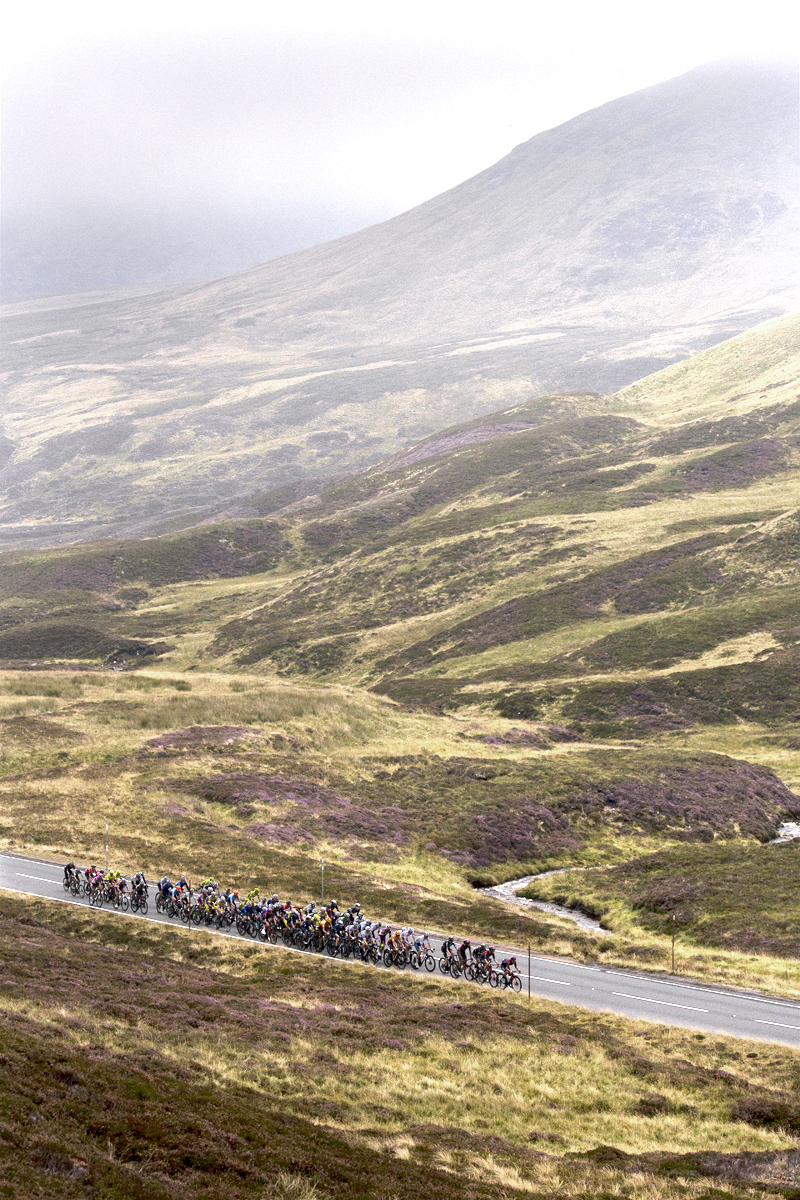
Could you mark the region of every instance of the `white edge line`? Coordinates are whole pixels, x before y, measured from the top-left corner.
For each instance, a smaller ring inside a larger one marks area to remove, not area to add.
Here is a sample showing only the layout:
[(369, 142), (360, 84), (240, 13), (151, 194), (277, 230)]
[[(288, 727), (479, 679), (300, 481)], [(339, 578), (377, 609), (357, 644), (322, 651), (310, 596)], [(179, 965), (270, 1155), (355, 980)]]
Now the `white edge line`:
[(796, 1026), (769, 1021), (754, 1019), (754, 1023), (762, 1024), (800, 1031), (800, 1026)]
[(694, 1011), (707, 1014), (709, 1010), (674, 1003), (670, 1002), (622, 993), (617, 992), (613, 992), (612, 995), (620, 997), (633, 999), (645, 1003), (651, 1003)]

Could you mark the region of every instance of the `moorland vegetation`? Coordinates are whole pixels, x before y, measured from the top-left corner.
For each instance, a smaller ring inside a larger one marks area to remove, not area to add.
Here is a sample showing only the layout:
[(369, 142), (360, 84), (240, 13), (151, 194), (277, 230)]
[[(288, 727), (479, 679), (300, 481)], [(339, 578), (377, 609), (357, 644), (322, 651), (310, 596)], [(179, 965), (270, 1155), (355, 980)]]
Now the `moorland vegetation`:
[(355, 1197), (491, 1200), (521, 1196), (677, 1200), (796, 1196), (799, 1072), (797, 1053), (787, 1048), (627, 1021), (596, 1013), (466, 991), (451, 981), (409, 979), (218, 939), (41, 901), (33, 914), (23, 899), (5, 893), (0, 902), (0, 1158), (3, 1194), (15, 1197), (101, 1197), (333, 1200)]
[[(382, 464), (275, 510), (262, 519), (206, 525), (161, 537), (5, 555), (0, 580), (5, 845), (63, 856), (97, 853), (99, 824), (108, 816), (122, 867), (161, 871), (182, 853), (186, 870), (207, 870), (211, 845), (228, 877), (245, 884), (262, 862), (281, 893), (310, 887), (321, 854), (345, 890), (388, 918), (534, 941), (535, 945), (667, 965), (663, 928), (635, 905), (623, 919), (587, 892), (584, 904), (602, 912), (610, 937), (586, 948), (586, 935), (548, 917), (509, 912), (475, 888), (556, 868), (614, 866), (663, 852), (678, 855), (681, 877), (705, 870), (693, 847), (732, 854), (766, 921), (758, 937), (729, 911), (727, 942), (696, 907), (683, 935), (694, 970), (724, 978), (794, 976), (793, 914), (778, 918), (783, 872), (755, 871), (753, 853), (800, 813), (798, 553), (800, 489), (798, 318), (780, 318), (607, 397), (584, 394), (540, 398), (445, 431)], [(558, 881), (573, 901), (607, 876), (583, 871)], [(745, 948), (760, 966), (732, 965)]]
[[(771, 844), (784, 823), (800, 820), (800, 412), (798, 318), (779, 318), (608, 397), (585, 393), (541, 397), (446, 430), (383, 463), (301, 498), (264, 494), (262, 517), (203, 524), (184, 532), (3, 555), (0, 578), (0, 847), (62, 860), (98, 857), (108, 820), (114, 865), (123, 869), (211, 871), (242, 888), (264, 883), (294, 900), (316, 896), (322, 855), (327, 887), (388, 920), (603, 962), (669, 970), (672, 915), (680, 915), (678, 968), (697, 977), (800, 995), (797, 844)], [(0, 938), (30, 920), (3, 1000), (12, 1051), (0, 1063), (27, 1093), (4, 1110), (0, 1154), (18, 1148), (20, 1196), (27, 1186), (102, 1186), (161, 1196), (171, 1187), (245, 1189), (265, 1168), (240, 1114), (269, 1130), (289, 1189), (304, 1179), (322, 1195), (375, 1194), (391, 1160), (395, 1195), (488, 1194), (694, 1196), (796, 1187), (796, 1055), (668, 1030), (642, 1032), (660, 1047), (644, 1064), (630, 1025), (607, 1017), (458, 993), (446, 981), (328, 980), (328, 968), (211, 944), (207, 935), (119, 929), (102, 916), (59, 912), (43, 901), (33, 914), (4, 894)], [(562, 1068), (604, 1094), (613, 1121), (568, 1099), (563, 1120), (546, 1122), (515, 1072), (542, 1029), (546, 1047), (525, 1079), (552, 1080), (544, 1109), (554, 1114)], [(551, 870), (564, 873), (533, 882), (531, 894), (600, 915), (604, 929), (591, 935), (563, 917), (501, 903), (482, 887)], [(86, 995), (69, 955), (95, 965), (102, 1005)], [(187, 997), (167, 1031), (159, 988), (181, 986)], [(336, 1049), (356, 1021), (377, 1024), (373, 1044)], [(468, 1109), (464, 1096), (483, 1093), (508, 1115)], [(158, 1096), (177, 1114), (172, 1132), (157, 1131)], [(263, 1057), (267, 1026), (280, 1012), (279, 1049)], [(47, 1136), (20, 1122), (45, 1105)], [(112, 1097), (89, 1121), (84, 1093)], [(44, 1080), (44, 1066), (58, 1051), (65, 1075)], [(720, 1072), (722, 1057), (763, 1055)], [(398, 1071), (409, 1095), (386, 1099)]]

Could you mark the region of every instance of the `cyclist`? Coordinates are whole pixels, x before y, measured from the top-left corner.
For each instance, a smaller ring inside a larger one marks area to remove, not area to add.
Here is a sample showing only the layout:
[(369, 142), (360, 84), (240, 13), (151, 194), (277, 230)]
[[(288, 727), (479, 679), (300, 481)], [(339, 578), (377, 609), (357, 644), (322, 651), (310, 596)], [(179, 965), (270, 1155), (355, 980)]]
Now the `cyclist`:
[(441, 953), (442, 957), (447, 961), (456, 956), (456, 948), (454, 939), (451, 934), (442, 942)]
[(139, 897), (147, 896), (147, 884), (145, 876), (142, 871), (138, 871), (132, 878), (131, 883), (131, 889), (134, 896)]
[(426, 954), (431, 952), (430, 940), (427, 932), (423, 932), (417, 934), (414, 938), (414, 947), (418, 955), (423, 956)]
[(471, 944), (468, 939), (464, 939), (458, 948), (458, 956), (461, 962), (462, 967), (465, 967), (472, 957), (471, 950)]
[(503, 959), (500, 965), (501, 969), (506, 977), (509, 978), (518, 970), (516, 956)]

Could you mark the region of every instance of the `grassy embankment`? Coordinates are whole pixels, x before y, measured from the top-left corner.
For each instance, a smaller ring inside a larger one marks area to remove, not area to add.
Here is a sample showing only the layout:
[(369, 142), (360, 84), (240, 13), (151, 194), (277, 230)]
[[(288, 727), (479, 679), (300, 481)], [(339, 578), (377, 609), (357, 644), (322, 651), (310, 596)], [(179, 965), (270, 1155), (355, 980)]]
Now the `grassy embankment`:
[(230, 1198), (441, 1197), (619, 1197), (642, 1200), (797, 1196), (800, 1058), (790, 1049), (623, 1020), (557, 1005), (477, 993), (434, 978), (417, 981), (224, 941), (204, 933), (168, 930), (42, 901), (32, 906), (8, 892), (0, 895), (0, 1130), (1, 1194), (15, 1200), (46, 1197)]

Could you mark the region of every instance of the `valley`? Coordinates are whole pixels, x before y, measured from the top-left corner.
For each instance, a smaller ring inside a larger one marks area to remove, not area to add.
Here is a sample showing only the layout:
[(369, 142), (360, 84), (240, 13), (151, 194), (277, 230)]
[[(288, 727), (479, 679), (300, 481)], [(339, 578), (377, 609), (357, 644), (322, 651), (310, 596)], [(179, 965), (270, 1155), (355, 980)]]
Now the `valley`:
[[(693, 905), (681, 931), (685, 971), (701, 978), (796, 993), (792, 848), (766, 846), (781, 824), (799, 817), (796, 549), (800, 500), (797, 318), (779, 318), (609, 397), (576, 393), (542, 398), (444, 431), (391, 460), (280, 508), (264, 518), (206, 524), (182, 533), (4, 556), (1, 589), (4, 846), (54, 856), (99, 854), (97, 837), (107, 818), (122, 867), (159, 873), (179, 854), (185, 870), (203, 872), (212, 848), (218, 870), (244, 888), (264, 869), (279, 892), (307, 890), (324, 855), (334, 886), (387, 917), (622, 965), (668, 968), (671, 912), (687, 904), (664, 894), (658, 918), (601, 890), (626, 864), (672, 855)], [(511, 878), (572, 866), (604, 869), (537, 883), (541, 900), (568, 886), (569, 901), (601, 917), (608, 934), (598, 941), (565, 920), (507, 907), (475, 889)], [(760, 926), (752, 932), (752, 902), (727, 912), (724, 929), (713, 916), (713, 892), (697, 888), (718, 846), (729, 872), (758, 868)]]
[[(800, 332), (797, 304), (797, 73), (763, 64), (715, 64), (603, 106), (527, 142), (475, 178), (382, 225), (194, 289), (41, 299), (7, 306), (0, 483), (0, 1197), (124, 1200), (411, 1200), (415, 1197), (665, 1200), (796, 1200), (800, 1192), (800, 1062), (794, 1013), (800, 993)], [(419, 972), (393, 972), (58, 901), (58, 863), (104, 863), (154, 880), (181, 872), (304, 904), (324, 894), (390, 923), (533, 952), (532, 999)], [(550, 910), (511, 902), (493, 889), (507, 882)]]

